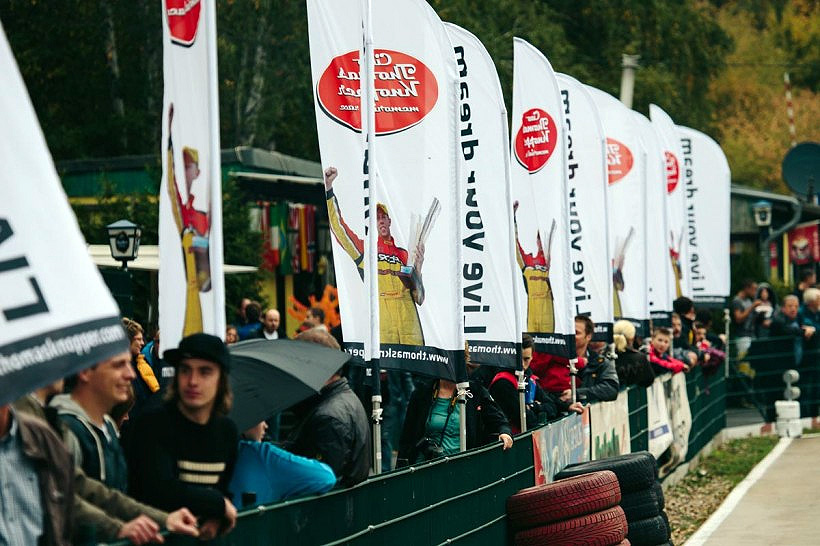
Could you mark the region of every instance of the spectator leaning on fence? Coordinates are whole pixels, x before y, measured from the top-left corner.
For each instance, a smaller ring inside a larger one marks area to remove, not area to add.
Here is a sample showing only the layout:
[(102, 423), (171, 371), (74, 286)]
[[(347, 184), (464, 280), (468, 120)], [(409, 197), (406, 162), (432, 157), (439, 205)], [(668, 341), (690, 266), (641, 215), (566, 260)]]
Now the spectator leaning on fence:
[[(184, 507), (170, 514), (140, 503), (128, 496), (94, 479), (87, 477), (80, 467), (74, 465), (75, 498), (73, 504), (73, 523), (72, 542), (76, 544), (98, 541), (111, 542), (121, 539), (127, 539), (135, 543), (157, 542), (161, 540), (158, 533), (163, 525), (171, 532), (198, 537), (195, 517)], [(17, 400), (14, 404), (14, 409), (47, 423), (63, 442), (76, 445), (76, 439), (65, 424), (58, 418), (54, 409), (46, 406), (49, 396), (62, 390), (63, 381), (61, 380)]]
[(213, 539), (217, 534), (227, 532), (235, 526), (237, 512), (228, 497), (228, 488), (237, 456), (238, 435), (235, 425), (226, 416), (231, 406), (232, 395), (228, 378), (230, 355), (226, 345), (216, 336), (198, 333), (182, 339), (178, 348), (165, 351), (164, 358), (176, 368), (174, 379), (166, 394), (167, 402), (158, 410), (142, 415), (129, 429), (126, 441), (130, 477), (129, 484), (131, 493), (138, 499), (166, 510), (174, 510), (186, 505), (201, 520), (200, 533), (202, 539)]
[(267, 427), (267, 423), (263, 421), (242, 433), (236, 467), (229, 488), (233, 496), (233, 503), (240, 509), (261, 504), (267, 504), (298, 496), (326, 492), (336, 484), (336, 477), (333, 471), (327, 464), (314, 460), (292, 454), (263, 440)]
[[(540, 423), (557, 418), (562, 412), (573, 411), (577, 413), (583, 413), (583, 406), (579, 403), (571, 404), (567, 401), (561, 401), (556, 395), (543, 391), (532, 376), (531, 364), (533, 348), (533, 338), (525, 333), (522, 339), (522, 365), (525, 372), (526, 390), (525, 395), (527, 428), (532, 429)], [(520, 421), (520, 401), (517, 386), (518, 380), (511, 370), (505, 370), (497, 373), (491, 383), (489, 390), (490, 394), (504, 413), (514, 434), (519, 434), (521, 430)]]
[(809, 339), (814, 335), (815, 331), (813, 327), (805, 325), (801, 325), (799, 318), (799, 302), (797, 296), (789, 295), (783, 299), (783, 303), (781, 307), (773, 316), (771, 327), (771, 335), (774, 337), (789, 336), (794, 338), (793, 346), (795, 361), (796, 365), (800, 365), (803, 358), (803, 339)]
[(643, 387), (651, 386), (655, 378), (655, 374), (649, 362), (647, 354), (638, 350), (633, 346), (636, 334), (636, 328), (630, 321), (620, 320), (615, 323), (613, 328), (615, 349), (617, 358), (615, 364), (618, 375), (619, 382), (621, 386), (637, 385)]
[(124, 454), (118, 438), (119, 433), (116, 424), (109, 414), (116, 405), (128, 400), (135, 375), (130, 363), (130, 353), (124, 352), (76, 374), (68, 379), (65, 387), (69, 394), (56, 395), (50, 403), (76, 440), (79, 450), (73, 454), (75, 463), (90, 477), (101, 481), (108, 486), (124, 492), (127, 488), (128, 474)]

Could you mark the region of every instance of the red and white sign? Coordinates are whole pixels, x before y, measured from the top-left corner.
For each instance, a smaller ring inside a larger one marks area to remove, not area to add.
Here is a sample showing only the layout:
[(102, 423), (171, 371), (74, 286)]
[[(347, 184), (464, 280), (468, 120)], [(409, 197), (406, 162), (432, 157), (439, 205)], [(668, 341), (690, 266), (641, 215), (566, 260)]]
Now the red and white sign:
[(511, 161), (512, 198), (519, 204), (514, 214), (518, 252), (518, 266), (520, 270), (519, 297), (522, 304), (522, 323), (533, 336), (536, 351), (563, 356), (574, 355), (574, 314), (569, 227), (569, 198), (564, 107), (561, 92), (554, 72), (549, 62), (539, 50), (520, 38), (514, 38), (514, 71), (512, 120), (516, 136), (511, 147), (517, 161)]
[(613, 184), (627, 176), (632, 169), (634, 161), (633, 155), (629, 148), (624, 144), (612, 138), (606, 137), (606, 152), (608, 183)]
[(637, 325), (649, 320), (649, 309), (647, 285), (648, 256), (646, 245), (648, 226), (646, 210), (646, 159), (639, 132), (632, 111), (611, 95), (595, 88), (587, 87), (600, 117), (606, 137), (607, 149), (608, 179), (607, 189), (609, 250), (611, 258), (610, 278), (613, 288), (613, 312), (615, 320), (626, 319)]
[(164, 9), (169, 31), (170, 37), (173, 42), (187, 47), (193, 44), (196, 39), (199, 25), (201, 10), (201, 0), (164, 0)]
[(680, 170), (678, 161), (675, 155), (668, 151), (664, 151), (665, 165), (665, 171), (667, 187), (667, 193), (672, 193), (677, 188), (680, 178)]
[(221, 167), (216, 45), (216, 1), (183, 1), (162, 3), (166, 23), (163, 27), (163, 77), (164, 81), (161, 154), (163, 166), (159, 197), (159, 325), (162, 332), (162, 351), (175, 348), (183, 337), (194, 333), (203, 332), (224, 338), (225, 330), (222, 219)]
[[(437, 103), (439, 91), (435, 75), (424, 63), (410, 55), (398, 51), (374, 49), (376, 100), (375, 114), (377, 135), (391, 134), (410, 128), (421, 122)], [(361, 93), (359, 76), (360, 64), (360, 52), (355, 50), (333, 58), (321, 76), (317, 85), (317, 98), (320, 108), (334, 120), (356, 131), (362, 131), (360, 107)]]
[(554, 120), (547, 112), (539, 108), (534, 108), (524, 112), (515, 138), (514, 149), (517, 161), (532, 174), (538, 172), (551, 158), (556, 146), (558, 134)]
[(812, 223), (799, 226), (788, 232), (788, 237), (790, 257), (791, 261), (796, 265), (802, 265), (820, 262), (820, 234), (818, 231), (818, 222), (812, 222)]

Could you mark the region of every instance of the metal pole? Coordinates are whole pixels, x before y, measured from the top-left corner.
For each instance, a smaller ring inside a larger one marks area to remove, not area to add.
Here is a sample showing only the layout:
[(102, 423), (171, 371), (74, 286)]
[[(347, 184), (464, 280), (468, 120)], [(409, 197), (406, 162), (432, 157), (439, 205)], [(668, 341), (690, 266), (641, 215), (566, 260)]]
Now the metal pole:
[(729, 337), (730, 331), (730, 325), (731, 321), (730, 316), (730, 311), (728, 308), (724, 308), (724, 331), (726, 339), (726, 357), (724, 361), (724, 378), (728, 379), (730, 372), (730, 365), (729, 361), (730, 357), (730, 341)]
[(622, 76), (620, 92), (620, 100), (627, 108), (632, 109), (635, 78), (635, 72), (639, 65), (640, 55), (634, 55), (622, 54)]
[(366, 0), (364, 23), (364, 54), (365, 62), (360, 65), (363, 73), (360, 79), (361, 87), (362, 106), (366, 116), (363, 120), (367, 125), (367, 225), (365, 283), (367, 289), (371, 320), (368, 342), (365, 347), (365, 357), (369, 360), (372, 373), (372, 387), (373, 467), (374, 473), (379, 474), (382, 470), (381, 431), (382, 403), (379, 360), (380, 352), (378, 266), (376, 250), (378, 246), (376, 218), (376, 194), (375, 189), (378, 179), (375, 151), (375, 110), (374, 106), (375, 88), (375, 79), (374, 43), (372, 31), (372, 0)]
[(522, 369), (514, 371), (516, 376), (517, 376), (518, 380), (519, 408), (520, 432), (522, 433), (527, 431), (526, 415), (526, 390), (525, 371)]
[(577, 370), (576, 366), (578, 359), (574, 358), (569, 360), (570, 385), (571, 393), (571, 402), (573, 403), (577, 402), (576, 383), (575, 379), (577, 375)]
[(469, 390), (469, 382), (467, 381), (457, 383), (457, 400), (459, 415), (459, 429), (460, 451), (462, 452), (466, 451), (467, 447), (466, 420), (466, 399), (472, 396)]

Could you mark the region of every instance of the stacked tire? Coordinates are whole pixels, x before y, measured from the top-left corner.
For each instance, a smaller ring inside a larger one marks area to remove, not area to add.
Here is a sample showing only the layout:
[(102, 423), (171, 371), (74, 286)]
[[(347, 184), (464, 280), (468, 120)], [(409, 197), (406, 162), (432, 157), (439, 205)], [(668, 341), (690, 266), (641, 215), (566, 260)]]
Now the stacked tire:
[(633, 546), (650, 546), (671, 544), (671, 532), (667, 515), (664, 510), (664, 499), (662, 487), (658, 480), (658, 467), (655, 458), (647, 451), (607, 458), (569, 466), (556, 475), (556, 479), (563, 479), (607, 471), (613, 472), (617, 477), (621, 493), (620, 506), (623, 510), (628, 524), (627, 538)]
[(619, 505), (621, 494), (617, 477), (612, 471), (589, 473), (544, 485), (524, 489), (507, 499), (507, 514), (515, 546), (538, 546), (542, 545), (559, 546), (579, 545), (592, 546), (626, 545), (627, 522), (623, 510)]

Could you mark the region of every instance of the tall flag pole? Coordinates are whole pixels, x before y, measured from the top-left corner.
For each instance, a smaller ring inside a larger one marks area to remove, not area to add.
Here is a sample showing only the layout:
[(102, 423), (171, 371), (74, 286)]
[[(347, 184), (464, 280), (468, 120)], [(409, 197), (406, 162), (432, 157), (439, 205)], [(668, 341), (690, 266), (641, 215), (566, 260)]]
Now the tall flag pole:
[[(666, 162), (663, 149), (658, 139), (656, 132), (649, 119), (637, 112), (632, 113), (637, 125), (646, 155), (646, 201), (647, 219), (646, 246), (648, 254), (652, 252), (658, 253), (662, 249), (667, 248), (667, 235), (668, 231), (667, 209)], [(655, 326), (671, 326), (673, 275), (672, 263), (664, 256), (659, 256), (653, 265), (647, 268), (647, 287), (650, 318)]]
[(569, 187), (569, 232), (573, 295), (572, 302), (574, 315), (590, 316), (595, 326), (593, 340), (611, 343), (614, 311), (610, 240), (599, 235), (609, 232), (609, 211), (607, 186), (606, 137), (595, 103), (585, 86), (570, 76), (557, 74), (558, 82), (561, 89), (567, 138), (567, 168)]
[[(460, 220), (457, 72), (452, 46), (442, 23), (426, 2), (415, 0), (363, 3), (359, 0), (312, 0), (308, 2), (311, 60), (320, 150), (325, 171), (325, 185), (344, 336), (344, 348), (354, 355), (354, 364), (364, 365), (367, 357), (377, 358), (381, 368), (407, 371), (457, 382), (466, 376), (461, 304), (461, 241), (458, 226)], [(374, 120), (368, 128), (361, 84), (362, 54), (374, 63)], [(361, 52), (363, 35), (372, 34), (372, 57)], [(378, 320), (372, 323), (369, 301), (378, 300)], [(375, 271), (375, 286), (366, 285), (366, 270)], [(374, 236), (373, 252), (366, 252), (365, 241)], [(374, 228), (364, 231), (365, 210)], [(363, 177), (369, 182), (364, 196), (360, 188)], [(370, 254), (375, 254), (377, 265), (368, 268)], [(361, 135), (370, 132), (366, 147)], [(378, 155), (369, 147), (377, 144)]]
[(216, 42), (216, 2), (212, 0), (192, 4), (177, 0), (164, 0), (162, 4), (164, 87), (162, 126), (162, 177), (160, 191), (159, 243), (160, 249), (159, 292), (159, 323), (163, 340), (162, 349), (175, 348), (182, 337), (202, 331), (224, 338), (225, 333), (221, 177)]
[[(73, 212), (58, 177), (33, 107), (4, 32), (0, 26), (0, 71), (5, 81), (0, 97), (0, 162), (3, 166), (0, 177), (0, 296), (0, 405), (4, 405), (36, 389), (128, 350), (128, 341), (119, 319), (119, 311), (91, 258)], [(48, 212), (46, 222), (41, 212)]]
[(614, 318), (628, 320), (634, 324), (639, 334), (645, 336), (648, 332), (649, 310), (647, 288), (648, 257), (645, 242), (647, 230), (646, 205), (646, 174), (644, 168), (646, 157), (632, 112), (614, 97), (598, 89), (587, 87), (600, 114), (606, 136), (607, 148), (607, 173), (611, 260), (611, 275), (613, 291)]
[[(450, 23), (444, 23), (454, 50), (459, 79), (457, 91), (460, 103), (459, 130), (462, 167), (461, 199), (462, 211), (460, 225), (462, 246), (463, 310), (464, 332), (468, 343), (471, 362), (483, 365), (520, 371), (520, 407), (524, 408), (524, 382), (520, 351), (521, 337), (520, 304), (518, 292), (518, 273), (509, 266), (515, 261), (515, 249), (509, 164), (509, 142), (507, 112), (497, 72), (491, 57), (479, 39), (468, 31)], [(465, 380), (460, 391), (465, 391), (469, 384)], [(526, 418), (521, 425), (525, 430)]]
[(693, 300), (698, 303), (722, 306), (730, 291), (730, 264), (728, 248), (730, 243), (730, 211), (731, 173), (727, 159), (717, 142), (703, 132), (677, 125), (683, 156), (683, 177), (686, 193), (688, 240), (688, 260)]
[(686, 230), (686, 214), (685, 191), (681, 176), (683, 160), (679, 137), (674, 123), (667, 113), (658, 106), (651, 104), (649, 108), (651, 120), (663, 148), (666, 166), (666, 178), (668, 223), (667, 246), (669, 250), (669, 256), (673, 269), (673, 283), (674, 290), (672, 294), (674, 298), (691, 295), (691, 280), (688, 273), (689, 269)]
[(514, 70), (511, 156), (511, 168), (514, 202), (514, 217), (518, 250), (517, 262), (522, 274), (522, 307), (527, 332), (533, 336), (535, 351), (575, 359), (575, 345), (568, 229), (569, 223), (567, 177), (565, 158), (563, 107), (559, 88), (549, 61), (534, 46), (519, 38), (514, 38)]

